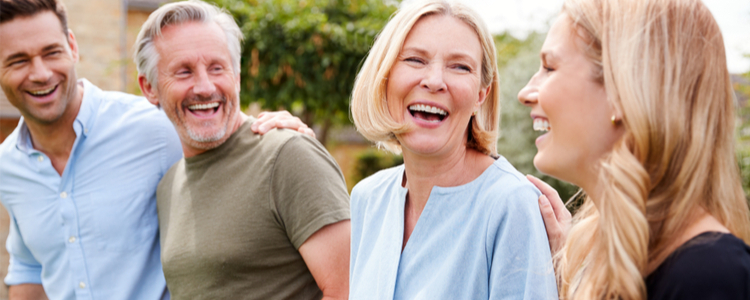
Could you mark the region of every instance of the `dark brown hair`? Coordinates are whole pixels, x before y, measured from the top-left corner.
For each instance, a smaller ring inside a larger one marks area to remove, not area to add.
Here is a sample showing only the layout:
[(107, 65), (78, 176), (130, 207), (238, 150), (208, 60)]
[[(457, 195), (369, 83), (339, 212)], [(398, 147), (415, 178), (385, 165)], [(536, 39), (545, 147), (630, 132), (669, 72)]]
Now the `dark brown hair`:
[(62, 2), (58, 0), (0, 0), (0, 24), (10, 21), (17, 17), (29, 17), (45, 11), (51, 11), (56, 15), (60, 22), (63, 32), (67, 38), (68, 30), (66, 9)]

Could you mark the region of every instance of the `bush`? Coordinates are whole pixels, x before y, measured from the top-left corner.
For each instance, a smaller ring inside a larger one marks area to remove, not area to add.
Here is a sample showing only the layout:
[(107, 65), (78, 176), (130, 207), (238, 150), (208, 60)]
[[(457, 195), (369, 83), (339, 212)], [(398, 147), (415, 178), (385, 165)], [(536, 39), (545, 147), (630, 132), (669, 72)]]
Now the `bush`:
[(370, 149), (357, 156), (353, 178), (356, 183), (380, 170), (403, 164), (403, 157), (399, 155), (395, 155), (390, 153), (374, 149)]

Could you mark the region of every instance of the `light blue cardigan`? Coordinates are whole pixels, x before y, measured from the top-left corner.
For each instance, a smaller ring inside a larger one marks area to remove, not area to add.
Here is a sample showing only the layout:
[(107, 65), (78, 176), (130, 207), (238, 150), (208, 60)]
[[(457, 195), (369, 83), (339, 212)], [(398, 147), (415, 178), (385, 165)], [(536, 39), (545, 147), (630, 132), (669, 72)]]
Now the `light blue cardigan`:
[(400, 185), (404, 171), (403, 165), (379, 172), (359, 183), (351, 194), (351, 218), (352, 230), (350, 272), (350, 299), (426, 299), (558, 299), (548, 241), (538, 205), (539, 191), (504, 158), (500, 158), (471, 183), (454, 187), (434, 187), (427, 203), (402, 254), (405, 197), (408, 190)]

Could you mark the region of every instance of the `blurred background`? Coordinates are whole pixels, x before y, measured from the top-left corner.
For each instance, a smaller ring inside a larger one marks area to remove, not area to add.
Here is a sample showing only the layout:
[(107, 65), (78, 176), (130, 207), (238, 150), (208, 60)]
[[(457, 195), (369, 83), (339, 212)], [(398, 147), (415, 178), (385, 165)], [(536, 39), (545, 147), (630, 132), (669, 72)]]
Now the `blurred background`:
[[(247, 114), (256, 115), (261, 111), (287, 109), (313, 127), (319, 139), (336, 159), (345, 176), (350, 190), (361, 179), (381, 169), (401, 164), (402, 158), (377, 149), (358, 134), (352, 125), (348, 107), (354, 78), (375, 37), (401, 2), (394, 0), (208, 0), (226, 9), (236, 18), (245, 36), (243, 48), (241, 102)], [(534, 141), (539, 134), (533, 131), (528, 109), (517, 101), (516, 94), (539, 68), (538, 53), (546, 33), (562, 4), (562, 0), (462, 0), (481, 14), (495, 38), (500, 73), (502, 101), (501, 134), (498, 151), (523, 173), (536, 175), (557, 188), (565, 200), (578, 191), (576, 187), (538, 173), (533, 166), (532, 159), (536, 152)], [(136, 79), (137, 73), (132, 58), (132, 46), (141, 26), (151, 12), (168, 1), (162, 0), (61, 0), (67, 5), (69, 26), (74, 32), (79, 43), (80, 61), (77, 66), (77, 77), (86, 78), (103, 89), (140, 94)], [(737, 157), (746, 194), (750, 193), (750, 67), (750, 0), (704, 0), (718, 22), (724, 35), (728, 66), (737, 96)], [(0, 91), (0, 142), (14, 130), (20, 116)], [(0, 207), (0, 242), (7, 236), (9, 220), (6, 212)], [(0, 278), (6, 274), (8, 257), (4, 247), (0, 247)], [(0, 288), (0, 299), (7, 299), (7, 289)]]

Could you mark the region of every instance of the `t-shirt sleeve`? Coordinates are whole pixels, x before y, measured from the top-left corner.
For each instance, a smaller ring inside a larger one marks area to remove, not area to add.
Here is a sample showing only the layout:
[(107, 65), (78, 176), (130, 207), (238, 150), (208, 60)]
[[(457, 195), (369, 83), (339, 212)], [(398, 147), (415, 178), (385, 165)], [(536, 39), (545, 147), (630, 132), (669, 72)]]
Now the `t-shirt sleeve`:
[(9, 234), (6, 243), (6, 248), (10, 256), (10, 260), (8, 268), (8, 272), (4, 280), (5, 284), (10, 285), (15, 285), (27, 283), (41, 284), (41, 278), (42, 266), (34, 257), (25, 244), (19, 230), (15, 219), (9, 210), (10, 220)]
[(503, 191), (506, 196), (495, 201), (488, 228), (487, 247), (487, 253), (491, 255), (488, 259), (491, 263), (490, 270), (490, 299), (557, 299), (557, 290), (547, 236), (538, 205), (538, 194), (530, 187), (525, 185), (510, 191)]
[(275, 161), (271, 177), (271, 194), (288, 237), (297, 250), (312, 234), (327, 225), (350, 219), (349, 198), (344, 178), (337, 164), (321, 144), (309, 137), (302, 135), (295, 135), (282, 146)]

